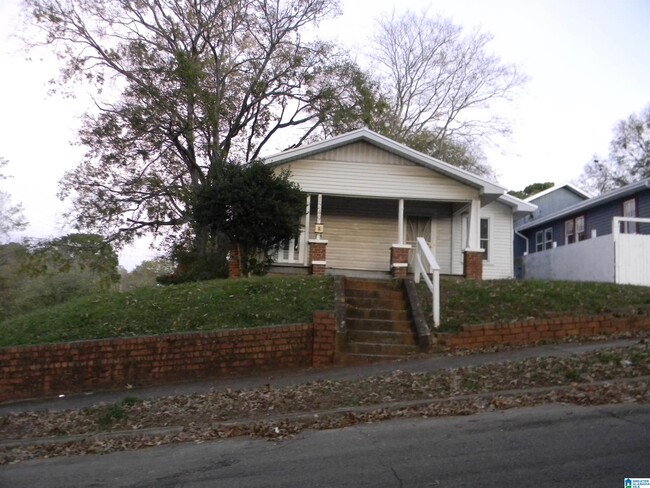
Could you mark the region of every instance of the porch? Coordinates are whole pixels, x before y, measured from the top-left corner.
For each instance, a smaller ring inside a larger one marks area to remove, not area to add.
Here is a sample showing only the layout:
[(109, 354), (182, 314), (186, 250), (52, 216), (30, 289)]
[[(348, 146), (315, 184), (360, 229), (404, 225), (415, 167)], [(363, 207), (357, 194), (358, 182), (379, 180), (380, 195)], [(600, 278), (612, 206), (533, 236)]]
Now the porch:
[[(315, 194), (307, 196), (306, 211), (302, 221), (303, 231), (298, 239), (293, 239), (278, 251), (272, 272), (307, 272), (317, 274), (343, 274), (364, 277), (402, 277), (413, 272), (415, 242), (418, 237), (423, 237), (439, 264), (441, 273), (451, 275), (463, 275), (476, 279), (482, 279), (483, 250), (488, 244), (487, 229), (481, 229), (481, 199), (466, 201), (422, 200), (355, 197), (320, 194)], [(467, 269), (466, 261), (474, 262), (474, 266)]]

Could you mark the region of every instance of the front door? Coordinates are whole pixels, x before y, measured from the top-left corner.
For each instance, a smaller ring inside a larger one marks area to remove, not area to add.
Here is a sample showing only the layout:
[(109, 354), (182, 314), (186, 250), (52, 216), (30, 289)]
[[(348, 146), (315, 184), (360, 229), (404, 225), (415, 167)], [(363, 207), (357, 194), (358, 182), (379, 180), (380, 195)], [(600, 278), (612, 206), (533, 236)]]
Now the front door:
[(423, 237), (426, 241), (434, 256), (435, 256), (436, 228), (434, 219), (430, 216), (421, 216), (407, 215), (405, 219), (405, 228), (406, 244), (410, 244), (412, 247), (409, 253), (409, 264), (408, 271), (413, 274), (414, 268), (414, 261), (416, 245), (416, 239), (419, 237)]

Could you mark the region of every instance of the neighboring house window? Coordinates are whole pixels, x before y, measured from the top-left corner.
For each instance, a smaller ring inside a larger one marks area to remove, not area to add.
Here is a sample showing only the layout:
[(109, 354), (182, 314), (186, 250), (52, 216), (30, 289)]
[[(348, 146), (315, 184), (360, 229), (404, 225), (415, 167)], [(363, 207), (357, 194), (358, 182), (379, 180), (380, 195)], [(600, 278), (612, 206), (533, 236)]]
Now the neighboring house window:
[(546, 228), (544, 232), (544, 243), (545, 249), (550, 249), (552, 248), (553, 238), (553, 233), (552, 228)]
[(483, 257), (485, 261), (489, 260), (489, 219), (481, 219), (480, 224), (480, 248), (484, 250)]
[(565, 244), (571, 244), (575, 242), (574, 221), (572, 218), (571, 220), (567, 220), (565, 223)]
[[(632, 198), (623, 202), (623, 217), (636, 217), (636, 199)], [(623, 229), (623, 233), (637, 233), (637, 224), (633, 222), (624, 222)]]
[(575, 218), (575, 230), (577, 241), (582, 241), (586, 239), (585, 226), (585, 218), (584, 216), (580, 216)]
[(553, 233), (552, 228), (546, 228), (548, 229), (538, 231), (536, 232), (535, 247), (536, 252), (538, 252), (547, 249), (551, 249), (553, 246)]

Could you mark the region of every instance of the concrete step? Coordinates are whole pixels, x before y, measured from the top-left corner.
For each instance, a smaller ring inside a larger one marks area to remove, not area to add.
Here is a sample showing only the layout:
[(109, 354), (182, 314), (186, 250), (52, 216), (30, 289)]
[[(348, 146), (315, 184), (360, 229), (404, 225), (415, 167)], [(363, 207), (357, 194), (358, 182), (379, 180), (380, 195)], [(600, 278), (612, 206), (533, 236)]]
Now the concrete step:
[(346, 328), (350, 331), (355, 330), (399, 332), (408, 332), (413, 330), (411, 320), (400, 320), (402, 321), (388, 320), (367, 319), (359, 318), (346, 318)]
[(349, 342), (347, 345), (346, 352), (353, 354), (375, 355), (379, 355), (399, 357), (403, 357), (412, 354), (416, 354), (419, 352), (419, 348), (414, 345), (391, 344), (360, 342)]
[(415, 335), (412, 330), (406, 331), (396, 331), (358, 330), (348, 330), (347, 337), (349, 342), (374, 343), (389, 344), (408, 345), (417, 346)]
[(346, 318), (356, 318), (376, 320), (382, 320), (405, 321), (410, 319), (410, 313), (406, 310), (379, 309), (359, 308), (348, 306), (346, 309)]
[(346, 305), (357, 308), (378, 309), (404, 310), (408, 310), (408, 306), (406, 300), (402, 297), (396, 299), (359, 297), (347, 297), (345, 300)]

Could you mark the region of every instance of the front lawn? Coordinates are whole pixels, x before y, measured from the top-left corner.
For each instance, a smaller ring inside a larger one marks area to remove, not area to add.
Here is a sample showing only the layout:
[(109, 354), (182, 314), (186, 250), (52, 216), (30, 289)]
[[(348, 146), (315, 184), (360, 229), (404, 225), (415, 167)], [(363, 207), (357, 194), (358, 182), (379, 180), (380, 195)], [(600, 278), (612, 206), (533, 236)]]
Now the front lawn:
[[(441, 320), (442, 330), (455, 330), (464, 324), (519, 320), (531, 318), (543, 318), (561, 313), (596, 314), (629, 306), (650, 305), (650, 288), (637, 286), (596, 283), (500, 280), (479, 282), (452, 278), (442, 278), (441, 283)], [(424, 283), (420, 283), (417, 288), (426, 318), (432, 323), (431, 294)]]
[(145, 288), (125, 293), (109, 293), (72, 300), (57, 306), (39, 310), (0, 322), (0, 347), (18, 345), (169, 333), (184, 331), (205, 331), (230, 328), (257, 327), (267, 325), (311, 322), (314, 310), (332, 310), (334, 306), (334, 287), (332, 277), (296, 277), (268, 277), (234, 280), (218, 280), (163, 287)]

